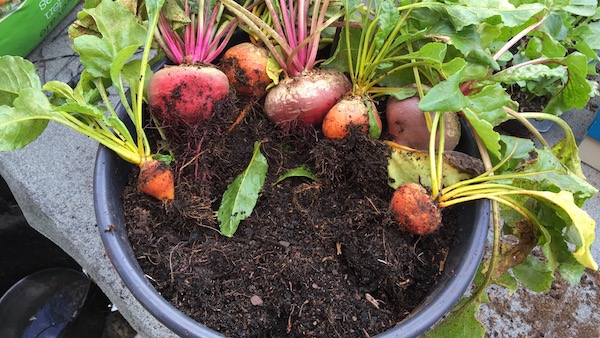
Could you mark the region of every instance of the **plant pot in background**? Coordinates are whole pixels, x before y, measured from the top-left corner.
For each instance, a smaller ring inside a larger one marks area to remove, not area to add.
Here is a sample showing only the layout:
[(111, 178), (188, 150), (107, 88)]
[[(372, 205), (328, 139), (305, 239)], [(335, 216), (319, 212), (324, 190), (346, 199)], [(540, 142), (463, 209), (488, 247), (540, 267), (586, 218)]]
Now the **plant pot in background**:
[[(119, 158), (116, 154), (104, 146), (100, 146), (96, 158), (94, 178), (94, 192), (95, 208), (99, 231), (108, 256), (126, 286), (140, 303), (159, 321), (179, 336), (186, 337), (221, 337), (222, 335), (185, 315), (159, 294), (146, 277), (137, 261), (128, 238), (123, 209), (122, 195), (132, 166)], [(482, 258), (486, 240), (489, 220), (489, 204), (486, 200), (462, 204), (463, 211), (458, 212), (458, 225), (457, 240), (451, 248), (440, 280), (423, 303), (400, 323), (391, 329), (378, 335), (377, 337), (415, 337), (433, 327), (457, 303), (472, 281)], [(477, 154), (475, 142), (468, 128), (463, 125), (463, 135), (457, 150), (473, 155)], [(118, 112), (121, 117), (125, 116), (124, 110), (120, 106)]]
[(101, 337), (109, 311), (109, 301), (91, 279), (83, 273), (80, 266), (72, 258), (53, 242), (29, 226), (4, 180), (0, 176), (0, 254), (2, 258), (2, 269), (0, 269), (0, 337), (82, 337)]

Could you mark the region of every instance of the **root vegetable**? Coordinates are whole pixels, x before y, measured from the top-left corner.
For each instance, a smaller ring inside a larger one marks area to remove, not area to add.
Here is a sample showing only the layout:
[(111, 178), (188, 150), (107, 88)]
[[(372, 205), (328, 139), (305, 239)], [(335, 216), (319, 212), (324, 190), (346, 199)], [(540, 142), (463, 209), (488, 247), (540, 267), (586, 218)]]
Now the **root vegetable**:
[(266, 94), (266, 89), (272, 82), (267, 72), (267, 67), (269, 59), (268, 49), (249, 42), (246, 42), (236, 45), (228, 49), (223, 56), (221, 67), (229, 80), (230, 85), (235, 89), (238, 94), (250, 97), (259, 98)]
[(372, 101), (363, 99), (362, 96), (346, 96), (333, 106), (326, 115), (323, 121), (322, 129), (325, 136), (329, 139), (343, 139), (348, 135), (352, 126), (359, 126), (362, 133), (368, 133), (370, 125), (369, 120), (369, 109), (377, 123), (380, 130), (383, 126), (375, 105)]
[(196, 124), (201, 123), (211, 117), (217, 104), (228, 97), (229, 89), (229, 83), (226, 75), (217, 68), (207, 65), (182, 65), (178, 66), (168, 66), (156, 72), (148, 82), (148, 99), (151, 113), (155, 115), (163, 124)]
[(140, 166), (140, 171), (137, 185), (139, 190), (162, 201), (169, 201), (174, 199), (174, 175), (170, 167), (164, 163), (152, 158), (142, 162)]
[[(420, 99), (416, 97), (400, 100), (390, 97), (387, 103), (386, 112), (389, 133), (394, 136), (394, 142), (409, 147), (420, 150), (429, 149), (429, 144), (430, 132), (427, 126), (424, 113), (418, 106)], [(460, 139), (461, 131), (460, 123), (457, 114), (452, 112), (444, 113), (445, 144), (444, 150), (453, 150), (457, 145)], [(436, 141), (436, 150), (438, 144)]]
[(311, 71), (303, 73), (297, 76), (284, 79), (275, 87), (270, 90), (265, 97), (264, 110), (267, 116), (273, 123), (280, 124), (297, 123), (301, 125), (318, 125), (322, 123), (324, 117), (327, 113), (352, 87), (350, 82), (344, 74), (334, 69), (315, 69)]
[(400, 228), (411, 233), (419, 235), (425, 235), (434, 232), (441, 224), (442, 219), (440, 209), (432, 199), (425, 188), (419, 184), (415, 183), (407, 183), (398, 187), (394, 193), (391, 201), (390, 208), (395, 218), (400, 224)]

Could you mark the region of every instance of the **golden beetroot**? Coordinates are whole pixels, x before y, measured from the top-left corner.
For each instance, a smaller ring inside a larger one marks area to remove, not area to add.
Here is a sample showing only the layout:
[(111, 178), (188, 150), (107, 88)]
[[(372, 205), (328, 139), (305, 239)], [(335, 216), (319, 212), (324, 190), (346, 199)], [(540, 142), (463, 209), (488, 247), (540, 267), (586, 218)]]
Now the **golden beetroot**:
[(151, 158), (144, 161), (140, 164), (140, 171), (137, 185), (139, 190), (162, 201), (169, 201), (174, 199), (174, 175), (170, 167), (164, 163)]
[(420, 235), (424, 235), (432, 233), (441, 225), (442, 218), (440, 209), (436, 204), (423, 186), (417, 183), (407, 183), (398, 187), (394, 193), (391, 201), (390, 208), (401, 229), (414, 234)]
[(359, 126), (362, 133), (369, 133), (370, 123), (369, 113), (370, 111), (378, 126), (380, 131), (382, 127), (382, 123), (374, 103), (359, 96), (347, 96), (342, 99), (328, 112), (323, 121), (322, 129), (325, 136), (329, 139), (343, 139), (348, 135), (352, 126)]

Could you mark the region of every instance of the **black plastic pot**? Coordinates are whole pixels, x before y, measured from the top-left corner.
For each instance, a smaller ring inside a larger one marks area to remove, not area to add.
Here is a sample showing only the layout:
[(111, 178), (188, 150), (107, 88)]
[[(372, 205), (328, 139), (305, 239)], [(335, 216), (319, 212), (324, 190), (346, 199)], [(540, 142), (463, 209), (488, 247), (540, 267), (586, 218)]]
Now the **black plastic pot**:
[(29, 226), (5, 181), (0, 176), (0, 254), (2, 258), (0, 273), (0, 337), (61, 337), (66, 338), (83, 336), (93, 338), (102, 336), (108, 312), (109, 301), (92, 280), (81, 271), (81, 266), (53, 242)]
[[(138, 301), (154, 316), (168, 328), (178, 335), (184, 337), (199, 337), (206, 338), (223, 336), (182, 313), (159, 294), (149, 282), (138, 264), (127, 236), (121, 197), (132, 165), (120, 159), (110, 149), (100, 146), (97, 154), (94, 177), (94, 190), (95, 208), (99, 231), (108, 256), (126, 285)], [(425, 301), (397, 326), (377, 336), (379, 338), (402, 337), (415, 337), (432, 328), (459, 300), (472, 281), (482, 257), (487, 236), (490, 208), (487, 200), (463, 204), (464, 211), (458, 213), (458, 241), (450, 249), (443, 274), (438, 284)], [(472, 155), (477, 154), (477, 149), (472, 135), (463, 124), (464, 134), (457, 149)], [(120, 116), (126, 116), (121, 108)]]

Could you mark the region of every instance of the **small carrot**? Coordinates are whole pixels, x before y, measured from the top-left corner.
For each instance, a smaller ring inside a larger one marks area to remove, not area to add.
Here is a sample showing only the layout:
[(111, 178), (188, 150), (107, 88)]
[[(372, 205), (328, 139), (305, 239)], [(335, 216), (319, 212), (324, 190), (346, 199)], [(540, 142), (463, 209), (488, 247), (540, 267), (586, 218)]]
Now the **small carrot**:
[(382, 123), (375, 106), (372, 101), (365, 101), (362, 97), (353, 95), (342, 98), (326, 115), (323, 121), (322, 129), (325, 136), (329, 139), (343, 139), (349, 134), (351, 125), (360, 126), (360, 130), (364, 133), (369, 132), (370, 125), (369, 116), (369, 110), (372, 112), (380, 131), (382, 127)]
[(424, 235), (432, 233), (441, 225), (442, 218), (440, 209), (423, 186), (417, 183), (407, 183), (398, 187), (394, 193), (391, 201), (390, 208), (395, 218), (400, 224), (400, 228), (411, 233), (419, 235)]
[(138, 178), (138, 183), (137, 185), (139, 190), (162, 201), (170, 201), (174, 199), (174, 175), (171, 169), (168, 165), (153, 158), (150, 158), (143, 161), (140, 165), (140, 172)]

